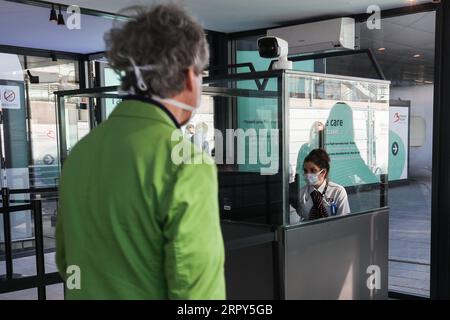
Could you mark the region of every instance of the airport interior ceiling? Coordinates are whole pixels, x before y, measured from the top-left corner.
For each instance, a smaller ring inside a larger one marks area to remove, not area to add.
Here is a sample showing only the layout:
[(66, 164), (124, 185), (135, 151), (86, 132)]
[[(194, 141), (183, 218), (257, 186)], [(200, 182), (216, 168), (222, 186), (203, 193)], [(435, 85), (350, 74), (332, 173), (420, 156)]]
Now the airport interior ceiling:
[[(394, 79), (392, 86), (431, 84), (434, 77), (434, 34), (435, 12), (423, 12), (404, 16), (384, 19), (380, 30), (370, 30), (360, 24), (360, 48), (370, 48), (374, 51), (387, 78)], [(265, 0), (254, 1), (230, 0), (226, 1), (208, 0), (186, 0), (182, 2), (202, 21), (206, 29), (225, 33), (277, 26), (318, 16), (355, 14), (364, 12), (375, 1), (324, 0), (315, 1), (305, 0), (285, 0), (276, 2)], [(1, 39), (0, 44), (5, 45), (81, 53), (85, 54), (104, 51), (103, 35), (116, 22), (110, 17), (101, 17), (89, 15), (82, 15), (82, 28), (78, 30), (69, 30), (65, 28), (58, 28), (48, 22), (48, 8), (8, 1), (0, 0), (0, 30), (8, 30), (8, 36)], [(126, 0), (94, 1), (68, 0), (59, 0), (58, 3), (77, 4), (82, 7), (113, 13), (121, 12), (124, 7), (135, 4), (151, 3), (150, 1)], [(376, 3), (383, 9), (396, 8), (411, 4), (407, 0), (377, 0)], [(342, 60), (339, 68), (348, 68), (349, 61)], [(352, 64), (353, 68), (365, 68), (364, 64)], [(430, 1), (414, 1), (415, 4), (425, 3)], [(332, 70), (339, 75), (340, 69)], [(29, 30), (36, 31), (31, 34)]]
[[(363, 13), (371, 5), (376, 4), (383, 10), (430, 2), (429, 0), (356, 0), (279, 0), (275, 1), (271, 0), (198, 0), (185, 0), (180, 1), (187, 6), (199, 20), (203, 22), (207, 29), (226, 33), (271, 27), (315, 17), (334, 16)], [(58, 0), (59, 3), (76, 4), (80, 6), (112, 13), (119, 13), (123, 8), (133, 5), (146, 4), (155, 2), (148, 0), (119, 0), (97, 1), (75, 0)]]

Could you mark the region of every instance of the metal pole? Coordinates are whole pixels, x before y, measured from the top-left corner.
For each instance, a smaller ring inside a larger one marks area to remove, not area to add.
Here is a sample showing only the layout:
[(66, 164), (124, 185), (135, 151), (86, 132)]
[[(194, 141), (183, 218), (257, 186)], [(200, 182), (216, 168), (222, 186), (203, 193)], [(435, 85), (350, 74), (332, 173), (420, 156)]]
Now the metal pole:
[[(31, 199), (34, 217), (35, 235), (36, 260), (36, 264), (37, 274), (38, 279), (43, 279), (45, 275), (45, 262), (44, 249), (43, 228), (42, 209), (42, 205), (41, 200), (33, 199), (32, 201)], [(46, 286), (38, 286), (38, 300), (46, 300)]]
[(389, 184), (388, 178), (388, 174), (381, 174), (380, 177), (380, 208), (386, 207), (388, 204), (388, 200), (387, 202), (388, 196), (388, 182)]
[(448, 123), (450, 116), (450, 93), (449, 89), (450, 83), (450, 1), (441, 1), (436, 12), (435, 73), (434, 95), (433, 130), (432, 202), (431, 213), (431, 248), (430, 293), (431, 299), (450, 299), (450, 203), (448, 199), (450, 188), (450, 182), (448, 178), (450, 173), (449, 165), (450, 149), (448, 142), (450, 137), (450, 127)]
[(3, 215), (4, 237), (5, 256), (6, 272), (6, 279), (10, 281), (13, 277), (13, 267), (12, 254), (12, 250), (11, 225), (10, 219), (9, 200), (9, 188), (2, 188), (2, 193)]

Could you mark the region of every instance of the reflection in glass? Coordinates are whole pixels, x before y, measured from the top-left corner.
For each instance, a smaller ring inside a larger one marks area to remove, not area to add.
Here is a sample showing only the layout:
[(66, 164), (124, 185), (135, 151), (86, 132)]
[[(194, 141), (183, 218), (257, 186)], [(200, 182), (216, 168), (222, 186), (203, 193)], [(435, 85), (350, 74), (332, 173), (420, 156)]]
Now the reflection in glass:
[(268, 78), (266, 87), (262, 88), (256, 83), (262, 83), (263, 79), (222, 82), (215, 83), (204, 90), (203, 102), (209, 101), (211, 108), (211, 119), (215, 126), (213, 155), (219, 171), (219, 202), (222, 219), (235, 220), (267, 224), (282, 224), (282, 170), (280, 170), (280, 154), (278, 130), (282, 128), (279, 118), (281, 106), (276, 78)]
[[(78, 62), (74, 61), (59, 59), (57, 61), (47, 58), (27, 57), (27, 67), (31, 74), (40, 75), (40, 81), (29, 83), (28, 88), (29, 93), (30, 115), (31, 147), (33, 157), (32, 162), (29, 167), (30, 171), (30, 185), (37, 187), (49, 187), (57, 185), (59, 172), (58, 167), (58, 156), (57, 133), (54, 91), (77, 89), (79, 88), (78, 70)], [(68, 117), (73, 118), (73, 113)]]
[[(276, 72), (267, 72), (262, 79), (246, 74), (242, 80), (206, 79), (200, 108), (193, 118), (181, 128), (180, 138), (187, 139), (214, 159), (218, 169), (219, 179), (219, 202), (222, 219), (280, 225), (298, 223), (298, 214), (290, 204), (290, 196), (296, 185), (297, 191), (306, 186), (303, 174), (303, 165), (305, 158), (313, 149), (323, 148), (330, 154), (331, 162), (328, 179), (333, 183), (344, 187), (348, 197), (351, 214), (386, 206), (384, 183), (387, 172), (388, 154), (388, 111), (389, 87), (386, 81), (340, 77), (300, 72)], [(68, 151), (80, 138), (79, 123), (81, 118), (79, 113), (72, 126), (66, 124), (64, 131)], [(62, 110), (66, 113), (72, 102), (76, 110), (80, 110), (82, 95), (64, 96)], [(105, 93), (99, 97), (112, 97), (117, 95)], [(89, 131), (90, 119), (83, 119)], [(86, 109), (90, 110), (92, 106), (88, 104)], [(285, 124), (289, 128), (284, 132)]]
[(360, 212), (385, 206), (384, 199), (384, 189), (380, 184), (387, 174), (388, 166), (388, 160), (389, 92), (387, 83), (362, 79), (358, 80), (337, 79), (330, 77), (305, 77), (291, 76), (289, 82), (290, 95), (289, 104), (289, 138), (290, 188), (289, 192), (291, 204), (294, 203), (289, 216), (292, 225), (301, 221), (295, 209), (295, 198), (299, 196), (300, 190), (305, 190), (306, 182), (303, 176), (304, 162), (306, 156), (313, 150), (317, 148), (323, 148), (329, 154), (331, 161), (329, 176), (330, 181), (346, 188), (352, 213)]
[(214, 148), (214, 102), (212, 97), (208, 96), (203, 96), (201, 101), (201, 105), (195, 114), (186, 125), (181, 128), (183, 132), (185, 137), (193, 143), (200, 149), (207, 153), (208, 155), (212, 155)]

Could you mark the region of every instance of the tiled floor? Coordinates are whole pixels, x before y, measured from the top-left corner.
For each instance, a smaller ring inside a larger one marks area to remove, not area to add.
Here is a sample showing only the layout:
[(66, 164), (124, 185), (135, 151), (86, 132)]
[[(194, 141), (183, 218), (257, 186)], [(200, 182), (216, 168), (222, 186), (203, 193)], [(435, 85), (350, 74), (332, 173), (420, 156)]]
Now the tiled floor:
[(413, 181), (407, 185), (389, 188), (390, 223), (390, 235), (389, 256), (390, 260), (389, 269), (389, 288), (399, 292), (429, 296), (430, 268), (431, 212), (431, 181), (422, 179), (419, 181)]
[[(54, 234), (55, 230), (54, 221), (52, 221), (52, 216), (56, 209), (56, 200), (47, 200), (42, 202), (43, 214), (43, 219), (44, 245), (46, 249), (53, 248), (55, 247)], [(23, 276), (32, 276), (36, 275), (36, 266), (35, 255), (26, 257), (14, 259), (13, 264), (14, 273)], [(24, 300), (37, 300), (37, 289), (31, 289), (5, 294), (0, 294), (0, 300), (15, 300), (19, 299)], [(47, 299), (52, 300), (58, 300), (63, 298), (63, 284), (58, 284), (56, 285), (47, 286), (46, 291)], [(45, 272), (48, 273), (56, 272), (57, 270), (55, 262), (54, 253), (47, 253), (45, 256)], [(5, 265), (4, 261), (0, 261), (0, 275), (5, 274)], [(20, 224), (15, 230), (19, 233), (22, 227)]]
[[(23, 276), (32, 276), (36, 275), (36, 267), (35, 256), (28, 256), (30, 257), (19, 258), (14, 260), (14, 266), (13, 264), (14, 273)], [(12, 293), (0, 294), (0, 300), (37, 300), (37, 289), (31, 289), (29, 290), (18, 291)], [(63, 284), (56, 284), (58, 285), (47, 286), (46, 291), (46, 295), (48, 300), (58, 300), (63, 299)], [(56, 272), (57, 270), (55, 262), (54, 253), (47, 253), (45, 256), (45, 269), (46, 273)], [(0, 274), (5, 274), (5, 267), (3, 262), (0, 266)]]

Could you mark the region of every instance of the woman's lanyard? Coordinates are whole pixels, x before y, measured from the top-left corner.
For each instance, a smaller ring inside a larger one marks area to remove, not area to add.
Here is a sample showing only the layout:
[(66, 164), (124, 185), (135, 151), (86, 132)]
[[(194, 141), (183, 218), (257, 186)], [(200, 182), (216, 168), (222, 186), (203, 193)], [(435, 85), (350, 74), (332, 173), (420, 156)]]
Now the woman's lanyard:
[(331, 216), (335, 216), (337, 213), (337, 206), (335, 201), (333, 200), (330, 201), (332, 202), (328, 202), (328, 199), (326, 197), (326, 193), (328, 186), (328, 179), (326, 185), (326, 186), (323, 192), (322, 193), (322, 199), (324, 199), (326, 204), (330, 206), (330, 208)]
[(326, 194), (326, 192), (328, 188), (328, 180), (326, 180), (326, 185), (323, 192), (322, 193), (322, 198), (324, 198)]

